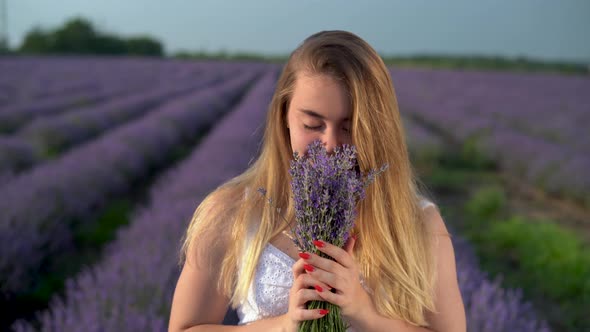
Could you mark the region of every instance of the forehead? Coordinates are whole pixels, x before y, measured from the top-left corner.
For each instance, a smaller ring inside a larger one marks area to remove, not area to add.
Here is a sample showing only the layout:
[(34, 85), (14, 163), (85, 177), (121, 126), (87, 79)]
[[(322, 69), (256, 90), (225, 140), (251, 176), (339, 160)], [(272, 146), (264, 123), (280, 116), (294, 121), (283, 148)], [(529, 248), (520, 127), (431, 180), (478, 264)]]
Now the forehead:
[(321, 115), (329, 120), (340, 120), (351, 116), (351, 112), (350, 99), (344, 85), (342, 83), (328, 75), (322, 74), (312, 75), (303, 73), (297, 76), (291, 102), (291, 108), (298, 113), (302, 113), (301, 110), (310, 110)]

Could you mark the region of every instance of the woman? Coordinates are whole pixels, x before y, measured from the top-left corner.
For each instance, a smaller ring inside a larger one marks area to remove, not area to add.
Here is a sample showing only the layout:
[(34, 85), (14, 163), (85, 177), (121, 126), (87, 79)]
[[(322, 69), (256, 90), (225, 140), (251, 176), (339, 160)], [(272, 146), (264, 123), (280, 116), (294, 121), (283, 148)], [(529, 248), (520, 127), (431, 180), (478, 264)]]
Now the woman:
[[(169, 329), (173, 331), (295, 331), (301, 321), (320, 318), (327, 312), (306, 309), (305, 302), (312, 300), (328, 301), (340, 306), (343, 318), (356, 331), (418, 331), (457, 332), (466, 330), (465, 315), (457, 280), (453, 247), (443, 221), (435, 205), (423, 198), (409, 160), (403, 127), (391, 78), (382, 60), (371, 46), (354, 34), (343, 31), (324, 31), (308, 37), (291, 55), (280, 77), (267, 115), (263, 146), (259, 158), (247, 171), (216, 189), (197, 208), (187, 231), (181, 257), (183, 268), (177, 284), (172, 305)], [(305, 153), (306, 147), (316, 139), (321, 140), (330, 153), (338, 145), (355, 144), (360, 169), (365, 171), (387, 163), (390, 167), (367, 189), (366, 198), (360, 202), (353, 236), (343, 248), (319, 242), (320, 250), (334, 258), (336, 263), (310, 253), (299, 253), (287, 231), (291, 227), (284, 221), (295, 222), (288, 170), (294, 152)], [(229, 305), (238, 310), (239, 326), (220, 326)], [(274, 201), (275, 208), (254, 191), (261, 186)], [(275, 207), (281, 207), (280, 216)]]

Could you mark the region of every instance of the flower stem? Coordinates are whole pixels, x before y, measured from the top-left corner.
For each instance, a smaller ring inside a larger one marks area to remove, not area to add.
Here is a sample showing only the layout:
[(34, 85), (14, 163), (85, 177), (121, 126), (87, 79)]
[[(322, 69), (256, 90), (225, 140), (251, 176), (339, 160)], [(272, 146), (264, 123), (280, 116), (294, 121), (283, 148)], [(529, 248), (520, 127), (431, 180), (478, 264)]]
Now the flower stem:
[(345, 332), (347, 327), (341, 316), (340, 309), (339, 307), (331, 303), (324, 301), (314, 301), (316, 300), (308, 302), (308, 309), (314, 310), (325, 309), (329, 310), (329, 313), (318, 319), (302, 321), (299, 326), (298, 332), (322, 332), (326, 331), (331, 332)]

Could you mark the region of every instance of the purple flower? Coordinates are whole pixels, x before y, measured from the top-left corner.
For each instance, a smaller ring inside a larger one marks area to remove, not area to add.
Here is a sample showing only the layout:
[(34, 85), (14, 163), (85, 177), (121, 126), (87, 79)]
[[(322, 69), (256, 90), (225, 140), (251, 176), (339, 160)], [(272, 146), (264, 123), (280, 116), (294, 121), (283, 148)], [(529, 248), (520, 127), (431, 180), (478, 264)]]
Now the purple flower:
[(296, 225), (293, 231), (295, 236), (294, 242), (301, 251), (316, 251), (312, 240), (322, 240), (341, 247), (345, 244), (353, 227), (356, 216), (356, 205), (365, 195), (365, 188), (374, 181), (377, 175), (387, 169), (388, 165), (384, 165), (380, 170), (373, 169), (366, 176), (360, 172), (356, 157), (356, 148), (352, 145), (344, 145), (335, 149), (334, 154), (328, 155), (320, 140), (316, 140), (309, 145), (306, 155), (301, 156), (295, 151), (289, 172), (291, 176), (291, 187), (295, 204), (295, 211)]
[[(348, 239), (356, 218), (356, 207), (358, 202), (365, 197), (365, 188), (374, 181), (377, 175), (387, 169), (387, 164), (378, 170), (374, 169), (364, 176), (360, 171), (356, 157), (356, 148), (351, 145), (344, 145), (335, 149), (334, 154), (328, 155), (320, 140), (316, 140), (309, 145), (306, 154), (301, 157), (296, 151), (290, 165), (291, 185), (295, 206), (295, 213), (296, 223), (292, 232), (295, 236), (293, 241), (301, 251), (314, 252), (325, 258), (332, 258), (316, 250), (313, 240), (321, 240), (342, 247)], [(344, 331), (346, 327), (343, 321), (338, 307), (325, 301), (311, 301), (308, 305), (308, 309), (328, 309), (330, 314), (316, 320), (304, 321), (300, 326), (299, 331), (312, 331), (328, 329), (330, 331)], [(259, 188), (259, 192), (266, 196), (265, 188)]]

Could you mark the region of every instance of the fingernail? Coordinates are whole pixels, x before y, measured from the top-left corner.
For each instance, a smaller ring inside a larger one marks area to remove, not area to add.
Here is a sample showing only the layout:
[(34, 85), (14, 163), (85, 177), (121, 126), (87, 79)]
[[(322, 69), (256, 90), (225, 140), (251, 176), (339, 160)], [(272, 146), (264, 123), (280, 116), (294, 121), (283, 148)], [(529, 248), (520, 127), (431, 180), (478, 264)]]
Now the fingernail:
[(315, 246), (316, 246), (319, 248), (325, 247), (323, 246), (325, 245), (323, 241), (318, 240), (314, 240), (313, 242)]
[(303, 253), (305, 252), (301, 253), (298, 254), (300, 258), (305, 259), (309, 259), (310, 257), (311, 256), (307, 253)]
[(317, 291), (319, 292), (323, 292), (323, 288), (321, 286), (317, 285), (314, 286)]
[(304, 267), (305, 270), (309, 272), (310, 272), (314, 271), (314, 267), (308, 264), (305, 264)]
[(355, 234), (351, 236), (353, 237), (352, 238), (356, 241), (357, 239), (357, 235)]
[(321, 315), (325, 315), (329, 313), (329, 310), (325, 309), (320, 309), (319, 312)]

